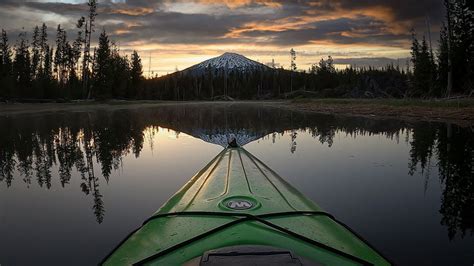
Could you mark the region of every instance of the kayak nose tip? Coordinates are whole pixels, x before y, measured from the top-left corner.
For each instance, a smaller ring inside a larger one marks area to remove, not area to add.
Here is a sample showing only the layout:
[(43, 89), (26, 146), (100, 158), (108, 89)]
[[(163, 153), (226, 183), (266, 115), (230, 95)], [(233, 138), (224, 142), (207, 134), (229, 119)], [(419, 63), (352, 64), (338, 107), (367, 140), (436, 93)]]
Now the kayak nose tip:
[(231, 148), (238, 148), (239, 146), (235, 137), (231, 137), (230, 141), (228, 143), (228, 147)]

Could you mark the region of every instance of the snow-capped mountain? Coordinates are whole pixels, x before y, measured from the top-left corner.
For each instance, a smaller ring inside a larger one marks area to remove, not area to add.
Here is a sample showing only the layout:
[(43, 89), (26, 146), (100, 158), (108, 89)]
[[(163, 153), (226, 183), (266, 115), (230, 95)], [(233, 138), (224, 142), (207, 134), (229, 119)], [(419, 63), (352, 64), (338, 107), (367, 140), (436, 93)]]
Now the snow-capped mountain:
[(227, 147), (230, 141), (234, 139), (239, 146), (243, 146), (249, 143), (262, 138), (269, 133), (267, 132), (254, 132), (250, 130), (242, 129), (229, 130), (210, 131), (203, 129), (198, 129), (189, 134), (206, 142), (219, 145), (223, 147)]
[(234, 72), (232, 71), (248, 72), (270, 68), (265, 65), (250, 59), (242, 55), (236, 53), (232, 53), (226, 52), (220, 56), (206, 60), (200, 63), (190, 67), (182, 71), (187, 74), (200, 74), (204, 73), (208, 69), (212, 69), (215, 71), (223, 71)]

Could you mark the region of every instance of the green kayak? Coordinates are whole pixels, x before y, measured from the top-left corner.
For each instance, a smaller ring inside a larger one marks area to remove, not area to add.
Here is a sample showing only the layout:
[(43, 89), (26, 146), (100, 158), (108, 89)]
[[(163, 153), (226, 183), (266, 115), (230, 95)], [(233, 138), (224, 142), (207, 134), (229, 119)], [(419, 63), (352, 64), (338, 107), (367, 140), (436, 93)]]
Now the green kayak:
[(277, 174), (242, 147), (230, 148), (225, 149), (195, 176), (138, 229), (133, 232), (125, 239), (101, 262), (105, 265), (259, 265), (265, 264), (280, 265), (390, 265), (389, 260), (349, 228), (324, 211), (286, 182)]

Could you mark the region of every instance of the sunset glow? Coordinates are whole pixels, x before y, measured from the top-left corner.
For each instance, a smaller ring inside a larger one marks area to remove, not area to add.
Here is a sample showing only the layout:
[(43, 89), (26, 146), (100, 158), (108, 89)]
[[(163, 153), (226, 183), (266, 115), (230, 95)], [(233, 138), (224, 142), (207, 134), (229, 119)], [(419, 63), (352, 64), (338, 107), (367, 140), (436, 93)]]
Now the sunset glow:
[[(439, 27), (439, 18), (443, 16), (443, 7), (441, 1), (428, 0), (415, 2), (406, 0), (397, 1), (385, 0), (372, 3), (346, 0), (329, 1), (229, 0), (223, 1), (205, 0), (183, 1), (145, 1), (110, 0), (112, 1), (99, 1), (96, 35), (102, 28), (108, 32), (125, 55), (136, 49), (142, 57), (145, 75), (156, 74), (161, 75), (183, 69), (206, 59), (217, 56), (225, 52), (236, 52), (263, 63), (269, 63), (274, 59), (277, 66), (289, 67), (289, 51), (292, 47), (297, 53), (297, 68), (304, 71), (322, 58), (331, 55), (339, 65), (362, 64), (357, 59), (364, 59), (365, 64), (371, 58), (378, 62), (389, 62), (394, 59), (404, 65), (409, 53), (411, 28), (415, 28), (422, 33), (426, 32), (427, 21), (431, 21), (431, 31), (436, 32)], [(22, 29), (30, 33), (35, 25), (45, 22), (49, 26), (50, 41), (54, 41), (54, 30), (59, 23), (66, 28), (71, 39), (76, 35), (75, 24), (80, 17), (87, 15), (87, 6), (84, 1), (76, 0), (63, 1), (43, 0), (18, 1), (4, 0), (0, 2), (0, 26), (8, 31), (13, 41)]]

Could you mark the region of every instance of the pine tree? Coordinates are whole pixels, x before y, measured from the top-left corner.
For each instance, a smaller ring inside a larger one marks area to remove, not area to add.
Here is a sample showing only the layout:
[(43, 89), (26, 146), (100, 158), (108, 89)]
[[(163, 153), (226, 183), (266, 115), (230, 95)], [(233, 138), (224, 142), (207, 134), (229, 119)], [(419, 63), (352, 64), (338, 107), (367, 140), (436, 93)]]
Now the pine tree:
[(47, 47), (49, 51), (48, 43), (47, 25), (44, 23), (42, 25), (40, 37), (40, 56), (39, 71), (40, 75), (44, 77), (45, 76), (44, 69), (45, 69), (44, 64), (45, 60), (48, 55)]
[(336, 71), (336, 70), (334, 66), (334, 59), (333, 61), (332, 56), (328, 56), (328, 58), (326, 62), (326, 66), (329, 72), (331, 73), (335, 73)]
[(39, 69), (41, 58), (41, 47), (40, 30), (38, 26), (35, 26), (32, 39), (32, 63), (31, 61), (32, 78), (35, 79), (39, 76)]
[(8, 43), (8, 38), (7, 33), (3, 28), (1, 32), (0, 47), (0, 97), (11, 97), (13, 92), (14, 86), (14, 81), (12, 75), (12, 52)]
[(53, 63), (53, 49), (49, 47), (50, 46), (46, 44), (44, 47), (44, 53), (43, 51), (44, 57), (43, 62), (42, 73), (40, 78), (41, 86), (43, 97), (48, 98), (55, 98), (59, 97), (58, 93), (56, 91), (57, 83), (53, 79), (52, 67)]
[(52, 78), (52, 74), (53, 56), (53, 49), (51, 48), (47, 45), (45, 45), (45, 56), (43, 74), (43, 78), (46, 80), (50, 81)]
[(93, 74), (94, 80), (93, 84), (94, 90), (93, 95), (99, 98), (107, 97), (111, 95), (111, 88), (110, 84), (111, 76), (109, 71), (110, 67), (111, 51), (109, 38), (104, 29), (99, 38), (99, 43), (98, 48), (95, 54), (95, 58), (93, 66)]
[(15, 56), (13, 66), (13, 73), (15, 80), (17, 84), (17, 88), (20, 90), (19, 96), (24, 97), (29, 96), (29, 90), (31, 83), (31, 70), (30, 57), (29, 46), (28, 42), (26, 38), (26, 32), (21, 32), (19, 36), (17, 43), (15, 47)]
[[(135, 92), (140, 91), (143, 78), (143, 71), (141, 59), (137, 51), (135, 50), (134, 50), (131, 56), (131, 74), (130, 72), (131, 86), (130, 91), (131, 91)], [(138, 93), (132, 93), (131, 97), (136, 97)]]
[(437, 66), (435, 62), (434, 56), (430, 46), (427, 42), (425, 36), (423, 36), (422, 47), (422, 51), (427, 60), (426, 65), (427, 63), (427, 73), (429, 86), (428, 93), (429, 96), (433, 96), (435, 93), (435, 86), (437, 74)]
[(453, 41), (452, 39), (453, 78), (454, 88), (460, 92), (469, 93), (474, 88), (474, 11), (466, 0), (457, 0), (451, 5), (452, 9), (452, 33)]
[[(61, 25), (58, 25), (57, 30), (56, 43), (56, 47), (54, 61), (54, 71), (55, 71), (60, 85), (66, 89), (63, 92), (69, 93), (70, 88), (67, 88), (67, 84), (71, 78), (76, 79), (74, 69), (75, 65), (73, 49), (68, 40), (67, 39), (67, 34), (65, 30), (61, 28)], [(62, 96), (68, 96), (67, 94)]]
[(92, 62), (90, 54), (91, 40), (92, 33), (95, 32), (94, 25), (95, 27), (95, 19), (97, 15), (97, 0), (89, 0), (88, 4), (89, 10), (89, 17), (88, 15), (89, 20), (85, 24), (84, 48), (83, 57), (83, 65), (82, 74), (83, 90), (87, 92), (87, 98), (90, 98), (92, 95), (92, 91), (89, 87), (89, 81), (90, 63)]
[(448, 77), (448, 42), (447, 29), (444, 23), (441, 29), (437, 53), (437, 58), (438, 72), (436, 88), (437, 89), (436, 96), (442, 96), (447, 87)]
[(292, 48), (291, 47), (290, 54), (290, 72), (291, 70), (290, 77), (290, 90), (292, 93), (293, 89), (293, 72), (296, 71), (297, 67), (296, 66), (296, 53), (294, 49)]
[(65, 42), (65, 52), (66, 56), (65, 67), (65, 71), (67, 79), (67, 88), (66, 93), (67, 93), (66, 97), (79, 98), (80, 96), (80, 91), (77, 90), (77, 87), (79, 80), (76, 69), (77, 67), (77, 61), (80, 55), (80, 49), (79, 51), (79, 55), (77, 54), (78, 50), (76, 50), (74, 46), (71, 46), (69, 42)]
[(85, 21), (85, 17), (81, 17), (78, 21), (76, 25), (76, 27), (78, 30), (77, 36), (72, 46), (72, 60), (74, 71), (75, 72), (79, 72), (79, 60), (81, 56), (81, 53), (82, 47), (85, 41), (84, 39), (83, 32), (84, 25)]
[(0, 58), (1, 62), (0, 67), (0, 76), (3, 77), (11, 75), (12, 67), (12, 53), (10, 47), (8, 43), (8, 39), (7, 32), (3, 29), (2, 28), (0, 43)]
[(420, 44), (416, 37), (415, 33), (413, 31), (412, 38), (412, 45), (411, 50), (413, 67), (414, 69), (413, 73), (415, 94), (422, 96), (432, 94), (434, 86), (435, 74), (435, 67), (434, 60), (431, 55), (425, 36), (423, 36), (422, 43)]
[(418, 61), (420, 50), (420, 44), (418, 40), (414, 31), (412, 31), (412, 38), (411, 55), (411, 60), (414, 66), (415, 65), (416, 65)]
[(107, 73), (111, 81), (111, 97), (116, 98), (121, 98), (130, 97), (128, 90), (129, 85), (130, 81), (130, 64), (129, 60), (127, 56), (121, 56), (118, 48), (113, 42), (111, 46), (110, 63), (109, 62), (110, 68), (108, 73)]
[(420, 80), (419, 82), (420, 77), (419, 72), (420, 72), (422, 59), (420, 49), (421, 51), (421, 46), (418, 40), (414, 31), (412, 33), (411, 60), (411, 61), (413, 65), (413, 88), (414, 90), (418, 90), (420, 86)]
[(445, 0), (446, 14), (446, 20), (447, 28), (441, 30), (440, 46), (438, 53), (438, 64), (442, 58), (444, 66), (440, 65), (439, 74), (439, 84), (444, 84), (446, 79), (447, 94), (454, 93), (470, 93), (474, 85), (474, 11), (472, 5), (468, 3), (473, 1), (459, 0)]
[(56, 47), (54, 59), (54, 72), (56, 73), (56, 77), (61, 84), (65, 83), (64, 82), (63, 75), (63, 64), (65, 56), (64, 51), (64, 47), (63, 43), (64, 39), (64, 31), (61, 27), (61, 25), (57, 25), (56, 38)]
[(334, 67), (333, 59), (329, 55), (327, 61), (322, 58), (318, 64), (314, 64), (311, 69), (310, 73), (316, 74), (317, 82), (318, 86), (319, 86), (323, 89), (331, 88), (334, 87), (334, 83), (336, 71)]

